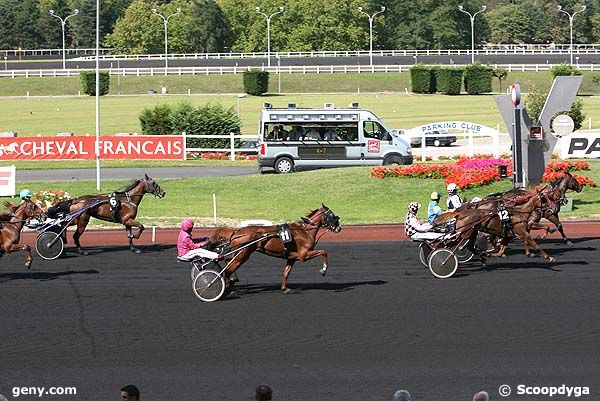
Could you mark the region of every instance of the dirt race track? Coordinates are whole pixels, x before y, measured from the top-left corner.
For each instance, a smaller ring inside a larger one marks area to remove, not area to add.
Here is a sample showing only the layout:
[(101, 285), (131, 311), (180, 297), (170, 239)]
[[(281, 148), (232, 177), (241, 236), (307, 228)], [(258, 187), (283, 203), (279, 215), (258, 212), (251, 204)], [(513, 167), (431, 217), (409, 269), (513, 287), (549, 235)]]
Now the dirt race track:
[[(396, 388), (408, 388), (416, 400), (470, 400), (474, 392), (484, 388), (497, 400), (549, 400), (545, 397), (498, 396), (499, 385), (559, 386), (589, 386), (592, 394), (577, 399), (598, 401), (600, 361), (595, 350), (600, 342), (598, 238), (579, 238), (571, 248), (555, 240), (542, 242), (543, 247), (558, 260), (553, 263), (523, 257), (521, 244), (513, 244), (510, 258), (491, 260), (485, 269), (474, 262), (449, 281), (436, 279), (418, 263), (416, 244), (408, 241), (321, 243), (330, 255), (330, 271), (324, 279), (319, 274), (320, 260), (296, 265), (288, 283), (295, 293), (283, 296), (279, 290), (282, 261), (256, 254), (239, 271), (241, 280), (236, 296), (211, 304), (199, 302), (192, 293), (188, 265), (175, 261), (175, 247), (170, 243), (143, 246), (144, 253), (135, 255), (122, 246), (90, 247), (91, 254), (85, 257), (70, 253), (58, 261), (42, 261), (36, 254), (31, 272), (26, 270), (22, 254), (9, 254), (0, 261), (0, 392), (10, 399), (32, 400), (38, 397), (10, 398), (13, 386), (77, 386), (78, 396), (43, 397), (47, 400), (107, 401), (118, 399), (120, 387), (133, 382), (141, 388), (143, 401), (193, 401), (252, 400), (255, 385), (263, 383), (273, 386), (275, 400), (326, 400), (367, 401), (390, 400)], [(92, 236), (86, 233), (83, 243), (92, 244)]]

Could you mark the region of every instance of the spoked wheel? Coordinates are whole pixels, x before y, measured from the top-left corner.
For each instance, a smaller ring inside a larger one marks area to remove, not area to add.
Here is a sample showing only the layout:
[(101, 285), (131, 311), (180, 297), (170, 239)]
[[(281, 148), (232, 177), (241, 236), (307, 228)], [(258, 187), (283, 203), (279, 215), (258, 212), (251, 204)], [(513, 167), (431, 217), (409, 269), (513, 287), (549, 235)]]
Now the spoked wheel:
[(443, 279), (451, 277), (456, 273), (459, 264), (458, 259), (455, 253), (448, 249), (444, 248), (439, 248), (441, 249), (434, 250), (429, 257), (428, 262), (429, 268), (431, 272), (435, 277)]
[(461, 249), (458, 249), (456, 253), (459, 263), (466, 263), (470, 261), (475, 256), (472, 251), (470, 251), (466, 246)]
[(211, 269), (204, 269), (198, 273), (193, 282), (193, 290), (195, 295), (203, 302), (211, 302), (219, 300), (224, 294), (226, 287), (224, 278), (216, 271)]
[(419, 246), (419, 259), (422, 264), (426, 267), (428, 267), (428, 258), (432, 252), (430, 247), (425, 243), (421, 242)]
[(190, 262), (191, 268), (191, 279), (192, 281), (196, 278), (200, 271), (209, 268), (216, 270), (220, 270), (220, 265), (216, 262), (212, 262), (208, 263), (204, 262), (201, 260), (194, 260)]
[(52, 260), (56, 259), (61, 256), (64, 250), (64, 243), (63, 238), (56, 233), (52, 231), (45, 231), (37, 237), (36, 244), (36, 251), (40, 257), (46, 260)]
[(198, 261), (193, 261), (189, 264), (191, 264), (191, 277), (192, 283), (201, 271), (201, 263)]

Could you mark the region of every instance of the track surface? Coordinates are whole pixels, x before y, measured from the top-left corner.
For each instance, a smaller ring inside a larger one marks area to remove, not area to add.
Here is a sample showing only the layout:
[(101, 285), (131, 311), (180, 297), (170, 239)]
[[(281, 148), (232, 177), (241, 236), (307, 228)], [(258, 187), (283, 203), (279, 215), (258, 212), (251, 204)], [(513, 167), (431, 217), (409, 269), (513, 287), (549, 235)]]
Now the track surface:
[[(22, 254), (5, 255), (0, 264), (0, 304), (2, 308), (0, 330), (0, 393), (10, 397), (12, 386), (78, 386), (78, 397), (47, 397), (42, 399), (105, 401), (118, 398), (119, 387), (132, 382), (140, 387), (144, 400), (174, 401), (251, 400), (254, 387), (262, 382), (273, 386), (276, 400), (390, 400), (396, 388), (408, 388), (416, 400), (468, 400), (476, 390), (486, 389), (496, 398), (499, 384), (591, 386), (592, 396), (578, 399), (598, 400), (600, 361), (594, 352), (600, 340), (598, 239), (578, 239), (572, 248), (546, 240), (543, 247), (558, 258), (555, 264), (523, 257), (517, 244), (510, 258), (491, 260), (487, 268), (467, 264), (460, 277), (437, 281), (418, 263), (416, 244), (409, 242), (323, 243), (330, 256), (330, 270), (324, 279), (318, 274), (319, 260), (296, 265), (288, 284), (297, 291), (289, 296), (279, 293), (282, 261), (256, 254), (240, 270), (239, 296), (208, 305), (193, 297), (187, 265), (175, 262), (175, 248), (170, 245), (147, 247), (142, 255), (134, 255), (122, 247), (96, 248), (87, 258), (70, 254), (58, 261), (43, 261), (36, 255), (31, 272), (24, 269)], [(538, 397), (510, 397), (505, 400), (534, 400)]]

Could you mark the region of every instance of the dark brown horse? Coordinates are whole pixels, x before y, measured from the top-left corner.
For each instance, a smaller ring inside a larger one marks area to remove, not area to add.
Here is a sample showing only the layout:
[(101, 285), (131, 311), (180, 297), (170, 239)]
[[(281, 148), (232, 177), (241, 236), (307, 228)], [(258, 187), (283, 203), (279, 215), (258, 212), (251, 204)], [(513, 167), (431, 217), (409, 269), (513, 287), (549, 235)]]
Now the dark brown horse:
[(0, 224), (1, 228), (0, 233), (0, 257), (5, 254), (17, 251), (24, 251), (27, 255), (25, 266), (29, 269), (31, 267), (32, 259), (31, 248), (27, 245), (19, 245), (20, 236), (23, 226), (29, 222), (29, 220), (35, 217), (40, 219), (43, 214), (43, 210), (29, 199), (25, 199), (19, 205), (14, 205), (8, 202), (4, 202), (9, 212), (2, 213), (3, 220)]
[[(287, 286), (287, 280), (296, 261), (306, 261), (321, 255), (323, 263), (320, 273), (325, 276), (328, 265), (328, 256), (324, 250), (314, 249), (319, 239), (318, 234), (323, 227), (336, 233), (341, 230), (339, 219), (327, 206), (323, 205), (318, 209), (311, 211), (308, 216), (299, 221), (285, 225), (271, 226), (250, 226), (237, 229), (228, 228), (217, 230), (210, 239), (211, 245), (225, 242), (229, 244), (234, 251), (237, 247), (240, 252), (235, 252), (226, 272), (226, 282), (229, 283), (229, 276), (239, 268), (250, 256), (255, 251), (271, 256), (287, 260), (284, 268), (281, 289), (285, 294), (290, 292)], [(251, 245), (244, 247), (247, 243)], [(284, 234), (279, 234), (283, 230)]]
[[(49, 218), (53, 214), (61, 212), (66, 213), (71, 213), (84, 208), (89, 207), (89, 209), (73, 220), (72, 225), (77, 225), (77, 229), (73, 235), (74, 242), (79, 252), (84, 255), (88, 253), (82, 249), (79, 239), (84, 232), (88, 224), (91, 217), (104, 221), (112, 222), (124, 225), (126, 230), (131, 251), (138, 253), (141, 251), (133, 246), (133, 239), (139, 239), (144, 229), (143, 225), (135, 220), (138, 212), (138, 208), (145, 194), (151, 194), (161, 198), (165, 196), (165, 193), (159, 185), (147, 175), (142, 179), (136, 180), (121, 191), (117, 191), (110, 195), (88, 195), (65, 201), (59, 203), (48, 210)], [(116, 199), (118, 204), (115, 213), (110, 207), (111, 198)], [(138, 229), (136, 234), (131, 233), (133, 227)], [(96, 206), (91, 207), (89, 206), (96, 204)]]

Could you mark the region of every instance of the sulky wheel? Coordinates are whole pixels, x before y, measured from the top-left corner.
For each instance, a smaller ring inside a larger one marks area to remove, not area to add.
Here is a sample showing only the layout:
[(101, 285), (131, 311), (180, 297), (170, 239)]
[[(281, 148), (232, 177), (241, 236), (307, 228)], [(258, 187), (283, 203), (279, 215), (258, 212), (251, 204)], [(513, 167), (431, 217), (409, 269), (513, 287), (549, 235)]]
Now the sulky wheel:
[(223, 296), (226, 287), (224, 278), (216, 271), (211, 269), (206, 269), (201, 271), (200, 271), (193, 281), (193, 290), (195, 295), (204, 302), (211, 302), (219, 300)]
[(56, 259), (61, 256), (64, 250), (64, 243), (62, 237), (55, 232), (51, 231), (45, 231), (38, 236), (36, 242), (36, 251), (40, 257), (46, 260), (52, 260)]
[(458, 260), (461, 264), (469, 262), (474, 256), (473, 252), (471, 251), (465, 246), (466, 247), (461, 248), (456, 251), (456, 255)]
[(428, 262), (430, 271), (435, 277), (443, 279), (451, 277), (455, 274), (458, 268), (458, 260), (457, 256), (453, 252), (448, 249), (444, 248), (439, 248), (441, 249), (434, 250), (429, 257)]
[(425, 242), (421, 242), (419, 246), (419, 259), (422, 264), (426, 267), (428, 267), (428, 257), (429, 257), (431, 253), (431, 249), (430, 248)]

